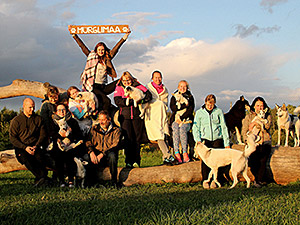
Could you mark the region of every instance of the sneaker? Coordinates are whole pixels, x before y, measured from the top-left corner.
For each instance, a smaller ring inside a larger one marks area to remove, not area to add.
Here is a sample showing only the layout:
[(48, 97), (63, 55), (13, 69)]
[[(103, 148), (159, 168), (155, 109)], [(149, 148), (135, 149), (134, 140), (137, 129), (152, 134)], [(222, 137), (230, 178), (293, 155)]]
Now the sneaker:
[(69, 182), (68, 188), (69, 187), (70, 188), (74, 188), (75, 187), (73, 182)]
[(132, 166), (135, 168), (139, 168), (139, 167), (138, 163), (135, 162)]
[[(165, 158), (163, 161), (163, 164), (167, 166), (173, 166), (173, 164), (171, 160), (169, 159), (171, 158), (167, 159), (169, 158)], [(175, 159), (174, 158), (174, 160), (175, 160)]]
[(185, 152), (183, 154), (183, 162), (186, 163), (190, 161), (188, 154)]
[(179, 164), (181, 164), (182, 163), (181, 156), (179, 153), (176, 153), (175, 156), (176, 159)]
[(66, 187), (66, 184), (65, 183), (61, 183), (60, 186), (62, 188)]

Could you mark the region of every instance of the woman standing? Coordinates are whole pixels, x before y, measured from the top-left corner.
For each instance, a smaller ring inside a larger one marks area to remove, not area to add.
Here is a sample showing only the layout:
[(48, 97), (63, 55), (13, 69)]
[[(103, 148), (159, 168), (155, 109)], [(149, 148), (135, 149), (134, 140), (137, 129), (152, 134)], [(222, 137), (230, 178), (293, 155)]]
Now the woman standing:
[(109, 110), (111, 105), (111, 101), (107, 95), (111, 94), (115, 90), (116, 86), (117, 80), (107, 84), (108, 82), (107, 75), (111, 76), (113, 80), (117, 75), (115, 69), (113, 65), (112, 60), (116, 55), (123, 44), (127, 39), (131, 31), (128, 31), (113, 48), (111, 51), (104, 42), (100, 42), (95, 46), (94, 50), (90, 51), (76, 34), (72, 35), (75, 40), (84, 53), (87, 57), (87, 62), (84, 70), (81, 75), (81, 79), (82, 87), (83, 91), (90, 91), (94, 92), (98, 99), (99, 103), (99, 109), (101, 109), (100, 105), (102, 104), (102, 109)]
[[(184, 80), (181, 80), (178, 85), (178, 89), (174, 93), (178, 93), (182, 95), (187, 101), (187, 103), (182, 103), (176, 102), (174, 95), (171, 97), (170, 106), (172, 113), (170, 120), (170, 125), (171, 123), (173, 134), (173, 144), (175, 157), (178, 163), (186, 162), (190, 161), (189, 157), (187, 153), (188, 143), (188, 133), (191, 127), (191, 124), (193, 120), (193, 113), (195, 105), (194, 98), (190, 92), (188, 82)], [(182, 110), (186, 111), (179, 117), (175, 117), (176, 113)], [(181, 142), (183, 161), (179, 152), (179, 145)]]
[(265, 101), (262, 97), (256, 97), (253, 101), (250, 107), (251, 111), (242, 121), (242, 136), (245, 143), (247, 140), (247, 135), (248, 131), (252, 131), (255, 126), (256, 134), (261, 138), (258, 142), (259, 145), (256, 147), (256, 151), (250, 155), (248, 163), (252, 173), (255, 177), (254, 186), (257, 187), (261, 187), (264, 181), (264, 178), (266, 166), (266, 162), (271, 152), (271, 140), (270, 129), (272, 122), (272, 118), (269, 112), (267, 112), (265, 118), (267, 119), (267, 123), (265, 124), (263, 130), (260, 125), (252, 121), (257, 114), (258, 114), (260, 110), (265, 110), (263, 109), (269, 108)]
[[(205, 99), (205, 103), (200, 109), (196, 111), (194, 122), (192, 130), (194, 139), (196, 143), (205, 142), (205, 145), (210, 148), (230, 148), (228, 129), (227, 128), (222, 110), (216, 106), (216, 98), (213, 94), (209, 94)], [(202, 164), (202, 171), (203, 179), (207, 179), (210, 169), (203, 161)], [(222, 168), (219, 172), (220, 176), (218, 176), (218, 180), (222, 183), (226, 182), (223, 177), (224, 172), (227, 177), (226, 170)]]
[(126, 70), (121, 77), (116, 87), (114, 94), (114, 99), (115, 103), (119, 108), (120, 113), (119, 118), (122, 130), (126, 133), (124, 134), (127, 139), (127, 146), (125, 149), (125, 153), (126, 157), (125, 159), (126, 167), (139, 167), (141, 159), (140, 154), (140, 144), (147, 140), (144, 121), (140, 117), (140, 112), (139, 108), (134, 106), (134, 102), (131, 98), (128, 105), (126, 103), (127, 97), (125, 95), (124, 87), (128, 86), (132, 86), (141, 90), (145, 93), (145, 97), (140, 101), (144, 103), (148, 102), (152, 99), (152, 95), (146, 87), (142, 85)]
[(152, 100), (151, 100), (149, 105), (146, 110), (145, 117), (145, 123), (148, 139), (151, 141), (157, 141), (159, 147), (163, 155), (163, 163), (167, 165), (172, 165), (175, 161), (174, 157), (170, 153), (165, 141), (165, 135), (169, 135), (168, 120), (167, 116), (168, 102), (168, 92), (167, 88), (163, 85), (162, 80), (162, 75), (160, 71), (154, 71), (152, 74), (152, 82), (148, 83), (147, 88), (151, 92), (152, 96)]

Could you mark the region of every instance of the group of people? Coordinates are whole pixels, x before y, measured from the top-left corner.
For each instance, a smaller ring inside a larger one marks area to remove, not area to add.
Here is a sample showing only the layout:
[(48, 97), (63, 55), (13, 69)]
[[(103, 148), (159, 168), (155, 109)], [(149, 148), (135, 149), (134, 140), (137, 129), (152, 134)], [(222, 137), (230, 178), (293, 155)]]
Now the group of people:
[[(190, 162), (192, 156), (188, 154), (190, 138), (196, 143), (203, 142), (209, 147), (218, 148), (230, 148), (229, 137), (223, 112), (216, 105), (216, 97), (211, 94), (206, 97), (204, 104), (195, 114), (194, 118), (195, 101), (186, 80), (181, 80), (178, 84), (178, 88), (172, 95), (168, 104), (169, 93), (163, 82), (163, 74), (157, 70), (152, 73), (151, 80), (145, 87), (130, 72), (125, 71), (118, 80), (112, 60), (131, 32), (127, 32), (111, 51), (103, 42), (99, 42), (91, 52), (75, 33), (73, 37), (87, 57), (86, 65), (81, 76), (82, 91), (94, 92), (99, 102), (97, 116), (88, 116), (83, 101), (74, 99), (80, 91), (76, 86), (71, 86), (67, 91), (67, 95), (60, 94), (56, 87), (49, 87), (41, 108), (40, 116), (34, 113), (35, 102), (30, 98), (26, 98), (23, 102), (23, 112), (11, 121), (10, 132), (10, 139), (15, 148), (17, 160), (26, 166), (35, 176), (35, 185), (40, 185), (50, 181), (47, 175), (47, 167), (55, 167), (57, 178), (61, 187), (67, 186), (74, 187), (74, 180), (76, 169), (75, 157), (88, 161), (91, 172), (98, 166), (109, 166), (113, 184), (117, 184), (117, 172), (118, 150), (125, 149), (125, 163), (128, 168), (139, 167), (141, 163), (140, 149), (142, 143), (155, 142), (161, 151), (164, 164), (171, 165)], [(268, 125), (257, 134), (261, 137), (258, 150), (250, 156), (249, 165), (255, 167), (254, 174), (257, 186), (263, 182), (266, 160), (271, 151), (270, 132), (271, 116), (267, 115)], [(259, 97), (253, 101), (251, 113), (244, 118), (242, 134), (245, 142), (247, 138), (247, 132), (257, 125), (252, 119), (260, 109), (268, 107), (263, 98)], [(147, 104), (144, 119), (140, 117), (140, 110), (132, 99), (125, 95), (125, 89), (128, 85), (143, 91), (144, 97), (137, 104)], [(74, 148), (66, 150), (60, 146), (67, 139), (69, 143), (78, 143)], [(113, 112), (117, 111), (119, 126), (112, 120)], [(66, 129), (62, 129), (58, 123), (63, 119), (68, 125)], [(107, 95), (114, 93), (114, 106)], [(172, 111), (171, 117), (167, 118), (168, 105)], [(180, 102), (176, 96), (181, 95), (186, 101)], [(48, 156), (55, 161), (54, 166), (50, 162)], [(108, 84), (108, 76), (112, 78), (112, 82)], [(67, 174), (68, 182), (64, 182)]]

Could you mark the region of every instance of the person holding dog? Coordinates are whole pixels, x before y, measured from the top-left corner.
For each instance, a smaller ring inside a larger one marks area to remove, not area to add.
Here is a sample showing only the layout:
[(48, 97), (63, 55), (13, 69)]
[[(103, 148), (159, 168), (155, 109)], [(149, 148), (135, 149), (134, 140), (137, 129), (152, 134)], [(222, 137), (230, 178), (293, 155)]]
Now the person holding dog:
[(73, 116), (77, 121), (79, 125), (81, 131), (84, 137), (86, 137), (88, 134), (92, 126), (92, 119), (88, 117), (86, 117), (86, 113), (87, 113), (84, 109), (84, 104), (83, 102), (79, 100), (75, 100), (76, 97), (80, 91), (76, 86), (72, 86), (68, 88), (67, 93), (67, 94), (69, 98), (68, 102), (68, 106), (69, 110)]
[[(53, 149), (49, 152), (54, 159), (56, 163), (57, 171), (60, 187), (64, 187), (66, 186), (65, 182), (64, 169), (65, 167), (67, 171), (68, 181), (68, 187), (73, 188), (74, 186), (74, 178), (76, 174), (77, 167), (73, 157), (82, 157), (85, 152), (81, 145), (83, 141), (83, 137), (77, 122), (71, 115), (68, 111), (64, 104), (58, 104), (55, 109), (55, 111), (52, 117), (55, 125), (53, 133), (56, 133), (53, 137)], [(80, 143), (79, 146), (69, 150), (63, 149), (66, 141), (70, 143)], [(67, 129), (60, 129), (59, 124), (59, 120), (65, 120), (67, 125)]]
[[(187, 103), (177, 103), (174, 94), (171, 98), (170, 103), (170, 107), (172, 111), (171, 117), (170, 119), (170, 123), (172, 127), (173, 142), (174, 152), (176, 160), (180, 163), (184, 162), (185, 163), (190, 161), (190, 159), (187, 152), (188, 148), (188, 133), (191, 127), (192, 122), (194, 117), (193, 114), (195, 106), (194, 98), (189, 89), (189, 83), (185, 80), (181, 80), (178, 85), (178, 89), (174, 93), (178, 93), (182, 95), (187, 101)], [(176, 118), (176, 113), (182, 110), (186, 110), (181, 116)], [(182, 159), (179, 151), (179, 146), (180, 142), (182, 149)]]
[(255, 135), (259, 136), (258, 146), (256, 147), (256, 151), (251, 154), (249, 158), (248, 164), (251, 170), (251, 171), (255, 178), (254, 185), (256, 187), (261, 187), (265, 182), (264, 178), (266, 167), (266, 163), (269, 156), (271, 152), (271, 141), (270, 128), (272, 123), (272, 119), (271, 115), (268, 110), (265, 116), (267, 120), (267, 124), (264, 124), (264, 129), (257, 123), (255, 121), (253, 122), (254, 117), (258, 114), (260, 110), (264, 110), (269, 108), (265, 101), (263, 97), (257, 96), (253, 101), (250, 107), (251, 112), (243, 119), (242, 124), (242, 133), (243, 141), (246, 142), (248, 137), (247, 135), (249, 131), (256, 131)]
[(140, 116), (141, 113), (138, 106), (135, 106), (134, 102), (131, 98), (129, 101), (129, 105), (127, 100), (128, 96), (125, 96), (125, 87), (130, 86), (137, 88), (141, 90), (145, 93), (145, 97), (137, 103), (140, 104), (146, 103), (151, 101), (152, 97), (151, 93), (146, 87), (141, 84), (127, 71), (123, 73), (117, 85), (114, 94), (114, 99), (115, 103), (119, 108), (119, 119), (121, 127), (124, 132), (127, 143), (127, 147), (125, 149), (125, 159), (126, 167), (132, 168), (133, 167), (139, 167), (141, 159), (140, 154), (140, 146), (141, 144), (149, 141), (146, 133), (144, 120)]
[(124, 35), (114, 47), (110, 50), (104, 42), (100, 42), (95, 46), (94, 50), (90, 51), (83, 42), (78, 36), (77, 34), (73, 34), (72, 36), (87, 57), (87, 62), (84, 70), (81, 76), (82, 91), (90, 91), (94, 92), (98, 99), (100, 105), (102, 102), (102, 109), (110, 111), (111, 104), (111, 100), (107, 95), (111, 94), (115, 90), (118, 80), (112, 82), (107, 85), (108, 81), (107, 77), (108, 75), (113, 79), (117, 78), (117, 74), (112, 62), (112, 60), (116, 55), (121, 47), (127, 39), (131, 31), (130, 31)]
[(34, 113), (35, 106), (35, 102), (30, 98), (25, 98), (23, 101), (23, 111), (18, 115), (11, 120), (9, 131), (9, 135), (10, 141), (14, 147), (17, 160), (27, 168), (35, 177), (35, 186), (42, 186), (52, 184), (51, 180), (47, 177), (48, 172), (45, 165), (45, 152), (43, 148), (44, 143), (46, 138), (46, 134), (44, 126), (41, 116)]
[(111, 119), (108, 112), (104, 110), (99, 112), (98, 119), (98, 124), (92, 127), (86, 145), (88, 152), (90, 160), (90, 168), (86, 175), (95, 175), (90, 177), (87, 182), (94, 180), (95, 177), (97, 177), (95, 173), (98, 169), (94, 167), (100, 166), (102, 167), (109, 166), (112, 179), (112, 184), (117, 186), (117, 176), (118, 172), (117, 170), (118, 156), (118, 152), (121, 148), (122, 132), (119, 127), (115, 126), (111, 123)]
[[(230, 148), (229, 133), (225, 121), (224, 114), (222, 110), (216, 106), (216, 98), (214, 94), (210, 94), (206, 96), (204, 105), (199, 109), (196, 112), (192, 129), (194, 139), (197, 144), (204, 142), (208, 148)], [(203, 179), (206, 180), (211, 169), (202, 161), (202, 171)], [(222, 183), (226, 182), (222, 176), (225, 171), (219, 171), (220, 177), (218, 175), (218, 180)]]
[(156, 141), (163, 155), (163, 163), (167, 165), (172, 165), (176, 162), (174, 158), (170, 152), (168, 147), (165, 141), (165, 135), (169, 135), (169, 131), (167, 114), (168, 104), (168, 90), (162, 82), (162, 73), (156, 70), (152, 74), (152, 81), (146, 85), (148, 89), (152, 95), (152, 99), (149, 103), (149, 105), (146, 109), (145, 116), (145, 124), (148, 137), (150, 141)]

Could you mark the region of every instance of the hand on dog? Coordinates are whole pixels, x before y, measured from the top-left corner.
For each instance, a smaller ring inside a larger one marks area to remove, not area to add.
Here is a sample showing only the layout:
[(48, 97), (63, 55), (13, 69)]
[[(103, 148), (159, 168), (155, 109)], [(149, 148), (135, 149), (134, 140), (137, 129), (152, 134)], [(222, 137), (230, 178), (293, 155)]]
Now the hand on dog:
[(35, 149), (35, 147), (27, 146), (25, 150), (26, 150), (26, 153), (27, 151), (30, 155), (34, 155), (36, 147)]
[(71, 127), (67, 127), (69, 128), (66, 130), (60, 130), (59, 133), (60, 136), (65, 138), (66, 136), (67, 138), (67, 132), (69, 131), (70, 134), (72, 131)]

